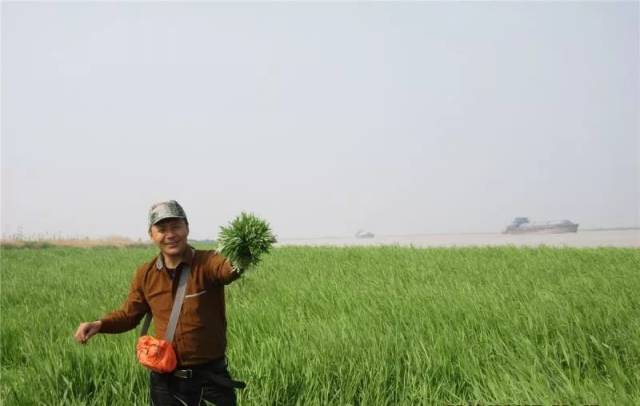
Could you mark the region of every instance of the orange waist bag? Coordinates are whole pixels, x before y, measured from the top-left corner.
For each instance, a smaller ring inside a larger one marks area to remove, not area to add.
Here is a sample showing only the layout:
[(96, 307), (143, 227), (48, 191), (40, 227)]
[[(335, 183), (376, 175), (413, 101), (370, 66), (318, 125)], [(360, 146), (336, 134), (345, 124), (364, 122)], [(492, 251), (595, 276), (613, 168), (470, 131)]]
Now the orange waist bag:
[(174, 371), (177, 365), (177, 356), (172, 344), (173, 338), (184, 299), (186, 288), (186, 283), (190, 273), (190, 269), (187, 265), (181, 272), (178, 286), (164, 340), (152, 337), (146, 334), (148, 330), (152, 317), (151, 313), (147, 313), (143, 325), (141, 332), (136, 345), (136, 355), (140, 363), (145, 367), (155, 372), (162, 373), (168, 373)]
[(171, 342), (146, 335), (146, 336), (139, 337), (136, 346), (136, 354), (139, 361), (143, 366), (153, 371), (160, 373), (168, 373), (174, 371), (177, 365), (177, 359), (175, 351)]

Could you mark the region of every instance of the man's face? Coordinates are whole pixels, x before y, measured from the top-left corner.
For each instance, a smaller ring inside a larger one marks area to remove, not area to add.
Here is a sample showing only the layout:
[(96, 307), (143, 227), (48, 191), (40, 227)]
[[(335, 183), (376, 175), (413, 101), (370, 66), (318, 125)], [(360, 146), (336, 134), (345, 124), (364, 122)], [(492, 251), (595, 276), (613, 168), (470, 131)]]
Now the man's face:
[(170, 256), (180, 255), (187, 248), (187, 239), (189, 232), (188, 227), (184, 219), (178, 218), (170, 218), (159, 222), (152, 226), (149, 233), (152, 240), (160, 249), (163, 254)]

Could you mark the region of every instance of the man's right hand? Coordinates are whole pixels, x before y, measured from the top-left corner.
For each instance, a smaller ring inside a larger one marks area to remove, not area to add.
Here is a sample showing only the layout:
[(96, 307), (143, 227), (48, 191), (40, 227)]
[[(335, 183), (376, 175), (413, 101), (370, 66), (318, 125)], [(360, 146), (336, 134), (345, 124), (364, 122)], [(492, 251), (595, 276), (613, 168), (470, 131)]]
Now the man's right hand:
[(78, 328), (74, 336), (75, 340), (84, 345), (89, 339), (100, 331), (103, 322), (99, 321), (87, 322), (81, 323)]

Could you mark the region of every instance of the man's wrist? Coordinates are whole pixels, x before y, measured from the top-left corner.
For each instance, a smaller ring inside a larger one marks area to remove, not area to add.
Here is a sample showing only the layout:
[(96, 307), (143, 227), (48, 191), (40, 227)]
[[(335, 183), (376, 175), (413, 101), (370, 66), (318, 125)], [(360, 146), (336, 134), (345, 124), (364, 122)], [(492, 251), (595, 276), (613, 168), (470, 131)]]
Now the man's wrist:
[(113, 325), (112, 321), (107, 318), (105, 318), (95, 321), (99, 323), (99, 331), (97, 332), (105, 333), (109, 333), (113, 330)]
[(244, 272), (244, 269), (243, 269), (237, 265), (232, 263), (232, 267), (233, 273), (240, 275)]

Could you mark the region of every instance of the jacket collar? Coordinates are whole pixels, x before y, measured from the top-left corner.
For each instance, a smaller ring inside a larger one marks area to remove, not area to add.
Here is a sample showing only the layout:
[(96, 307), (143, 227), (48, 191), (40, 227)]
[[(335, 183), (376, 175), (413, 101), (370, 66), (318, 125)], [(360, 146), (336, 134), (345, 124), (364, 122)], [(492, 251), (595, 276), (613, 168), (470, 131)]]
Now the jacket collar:
[[(189, 245), (188, 245), (184, 256), (181, 262), (178, 267), (185, 265), (191, 266), (195, 255), (195, 248)], [(165, 270), (165, 267), (162, 253), (159, 253), (156, 260), (156, 269), (159, 271)]]

